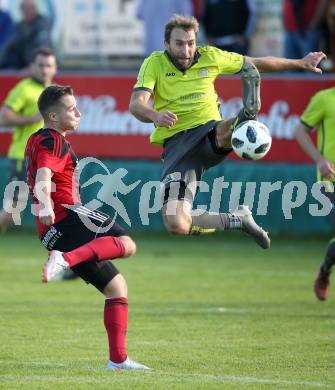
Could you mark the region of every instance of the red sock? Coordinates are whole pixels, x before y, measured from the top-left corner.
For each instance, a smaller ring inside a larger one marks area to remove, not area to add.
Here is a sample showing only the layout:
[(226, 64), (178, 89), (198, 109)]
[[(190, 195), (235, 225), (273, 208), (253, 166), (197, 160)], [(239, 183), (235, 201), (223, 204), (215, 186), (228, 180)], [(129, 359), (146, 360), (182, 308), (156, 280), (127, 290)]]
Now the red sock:
[(110, 236), (106, 236), (95, 239), (69, 252), (63, 253), (64, 259), (69, 263), (70, 267), (82, 262), (90, 261), (94, 259), (98, 259), (100, 261), (123, 257), (125, 253), (125, 248), (123, 242), (119, 238)]
[(123, 297), (117, 298), (111, 298), (105, 300), (104, 314), (104, 324), (107, 332), (109, 344), (109, 357), (112, 362), (117, 363), (121, 363), (127, 359), (126, 344), (126, 335), (128, 324), (128, 299)]

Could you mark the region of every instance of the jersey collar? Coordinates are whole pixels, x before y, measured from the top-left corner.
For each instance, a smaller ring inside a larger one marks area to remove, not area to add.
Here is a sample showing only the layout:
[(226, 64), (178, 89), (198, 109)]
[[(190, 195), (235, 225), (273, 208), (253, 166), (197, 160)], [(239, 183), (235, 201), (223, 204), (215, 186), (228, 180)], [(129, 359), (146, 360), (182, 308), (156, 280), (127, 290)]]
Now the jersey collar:
[(198, 62), (201, 55), (197, 49), (194, 55), (193, 61), (189, 68), (188, 68), (185, 70), (180, 68), (174, 61), (171, 57), (167, 50), (164, 51), (167, 57), (170, 61), (180, 72), (185, 73), (186, 73), (188, 69), (189, 69), (195, 64)]
[(31, 75), (31, 80), (32, 80), (36, 83), (40, 85), (44, 86), (44, 83), (43, 83), (37, 79), (32, 76)]

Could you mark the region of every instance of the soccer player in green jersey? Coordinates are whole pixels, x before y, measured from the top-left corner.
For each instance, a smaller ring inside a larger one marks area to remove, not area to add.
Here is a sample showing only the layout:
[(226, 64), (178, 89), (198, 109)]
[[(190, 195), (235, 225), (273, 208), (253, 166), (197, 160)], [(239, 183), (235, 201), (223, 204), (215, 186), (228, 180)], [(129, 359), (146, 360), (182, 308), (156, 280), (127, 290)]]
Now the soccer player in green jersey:
[[(320, 91), (314, 95), (300, 118), (300, 122), (295, 130), (295, 137), (301, 147), (311, 158), (317, 164), (317, 177), (319, 181), (328, 181), (332, 182), (331, 191), (332, 191), (335, 179), (335, 139), (334, 135), (335, 125), (335, 87)], [(315, 293), (318, 299), (323, 301), (327, 299), (329, 287), (329, 279), (332, 267), (335, 263), (335, 239), (331, 239), (326, 252), (325, 258), (315, 279), (314, 288)], [(317, 144), (316, 147), (307, 133), (316, 128), (317, 130)], [(334, 192), (330, 192), (325, 191), (324, 193), (331, 201), (334, 206), (335, 200)], [(330, 216), (333, 223), (335, 214), (333, 206)]]
[[(249, 209), (245, 206), (240, 206), (234, 213), (218, 213), (204, 212), (200, 215), (192, 212), (193, 201), (197, 191), (197, 185), (205, 170), (222, 162), (231, 150), (231, 140), (232, 130), (237, 124), (249, 119), (255, 119), (260, 107), (259, 85), (260, 79), (258, 71), (281, 71), (293, 69), (302, 69), (320, 73), (317, 65), (325, 56), (322, 52), (310, 53), (304, 58), (296, 60), (271, 57), (255, 58), (247, 57), (208, 46), (204, 47), (196, 47), (196, 35), (198, 31), (198, 23), (195, 18), (176, 15), (165, 25), (165, 51), (154, 52), (143, 62), (130, 101), (130, 110), (135, 117), (141, 121), (155, 124), (155, 129), (151, 136), (151, 143), (164, 146), (162, 181), (165, 187), (164, 192), (163, 220), (169, 233), (184, 235), (210, 233), (233, 228), (242, 230), (251, 235), (262, 248), (269, 248), (270, 240), (267, 233), (255, 223)], [(244, 108), (235, 117), (224, 122), (220, 116), (214, 82), (218, 75), (234, 74), (241, 73)], [(153, 108), (149, 101), (153, 94), (154, 99)]]
[[(13, 131), (12, 140), (8, 151), (9, 167), (9, 181), (17, 180), (26, 182), (26, 175), (24, 163), (24, 153), (27, 141), (31, 134), (32, 134), (41, 128), (43, 124), (42, 117), (38, 111), (37, 102), (39, 96), (46, 86), (50, 85), (57, 69), (55, 56), (49, 48), (40, 48), (35, 51), (30, 67), (31, 72), (31, 76), (22, 80), (11, 89), (8, 94), (0, 111), (0, 126), (12, 127)], [(4, 209), (0, 211), (0, 231), (5, 231), (9, 225), (13, 224), (13, 215), (5, 210), (23, 210), (17, 202), (24, 202), (27, 198), (29, 194), (24, 194), (21, 187), (19, 192), (18, 190), (13, 199), (4, 199)], [(14, 208), (10, 207), (14, 202), (16, 203)]]

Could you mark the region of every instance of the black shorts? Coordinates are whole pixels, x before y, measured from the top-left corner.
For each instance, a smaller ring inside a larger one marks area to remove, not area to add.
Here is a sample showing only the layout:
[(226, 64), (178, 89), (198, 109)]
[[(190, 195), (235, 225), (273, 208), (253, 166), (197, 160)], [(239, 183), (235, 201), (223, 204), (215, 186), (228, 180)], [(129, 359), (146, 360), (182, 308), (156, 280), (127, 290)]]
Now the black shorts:
[[(125, 230), (112, 220), (110, 216), (99, 211), (92, 211), (83, 206), (76, 206), (68, 210), (68, 215), (61, 221), (51, 226), (45, 234), (40, 238), (42, 243), (49, 251), (54, 249), (63, 252), (71, 251), (99, 237), (109, 236), (118, 237), (127, 235)], [(98, 290), (102, 292), (106, 286), (119, 272), (111, 261), (102, 261), (92, 260), (92, 261), (80, 263), (70, 268), (87, 283), (94, 285)]]
[[(222, 162), (232, 150), (231, 148), (227, 149), (217, 149), (215, 142), (215, 129), (218, 122), (213, 120), (206, 123), (193, 129), (178, 133), (167, 141), (165, 143), (162, 157), (163, 161), (163, 170), (161, 180), (164, 186), (164, 204), (171, 200), (187, 200), (192, 204), (198, 188), (196, 182), (200, 181), (205, 170)], [(189, 184), (195, 183), (194, 188)]]
[[(332, 204), (333, 206), (329, 214), (328, 213), (328, 217), (331, 223), (333, 229), (335, 230), (335, 192), (332, 191), (332, 187), (328, 188), (325, 186), (321, 186), (320, 190), (322, 194), (328, 198)], [(330, 184), (335, 187), (335, 182), (334, 182)]]
[[(13, 181), (19, 181), (26, 182), (26, 173), (25, 162), (26, 161), (22, 160), (9, 159), (8, 162), (8, 183), (12, 182)], [(15, 205), (19, 198), (19, 190), (18, 186), (15, 190), (13, 198), (9, 200)], [(22, 192), (21, 195), (23, 196)]]
[(26, 182), (26, 171), (25, 164), (24, 160), (21, 160), (9, 159), (9, 181), (13, 181), (13, 180)]

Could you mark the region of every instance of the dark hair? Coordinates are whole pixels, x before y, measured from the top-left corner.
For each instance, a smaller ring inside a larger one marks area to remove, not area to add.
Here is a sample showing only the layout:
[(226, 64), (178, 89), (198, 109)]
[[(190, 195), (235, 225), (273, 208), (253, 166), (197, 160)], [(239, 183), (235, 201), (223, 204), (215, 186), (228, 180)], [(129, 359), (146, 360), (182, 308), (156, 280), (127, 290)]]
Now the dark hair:
[(165, 27), (165, 34), (164, 38), (166, 42), (170, 41), (171, 34), (173, 29), (176, 28), (180, 28), (186, 31), (193, 30), (194, 30), (195, 34), (197, 34), (199, 30), (199, 24), (197, 20), (192, 16), (187, 16), (176, 14), (169, 20)]
[(55, 56), (54, 52), (49, 48), (47, 47), (41, 47), (36, 49), (35, 49), (32, 56), (31, 62), (33, 63), (39, 55), (41, 55), (47, 57), (51, 56)]
[(57, 108), (61, 102), (60, 102), (62, 97), (68, 95), (73, 95), (73, 90), (71, 86), (51, 85), (44, 89), (44, 90), (39, 97), (37, 104), (38, 104), (38, 108), (44, 120), (47, 120), (48, 113), (53, 109)]

